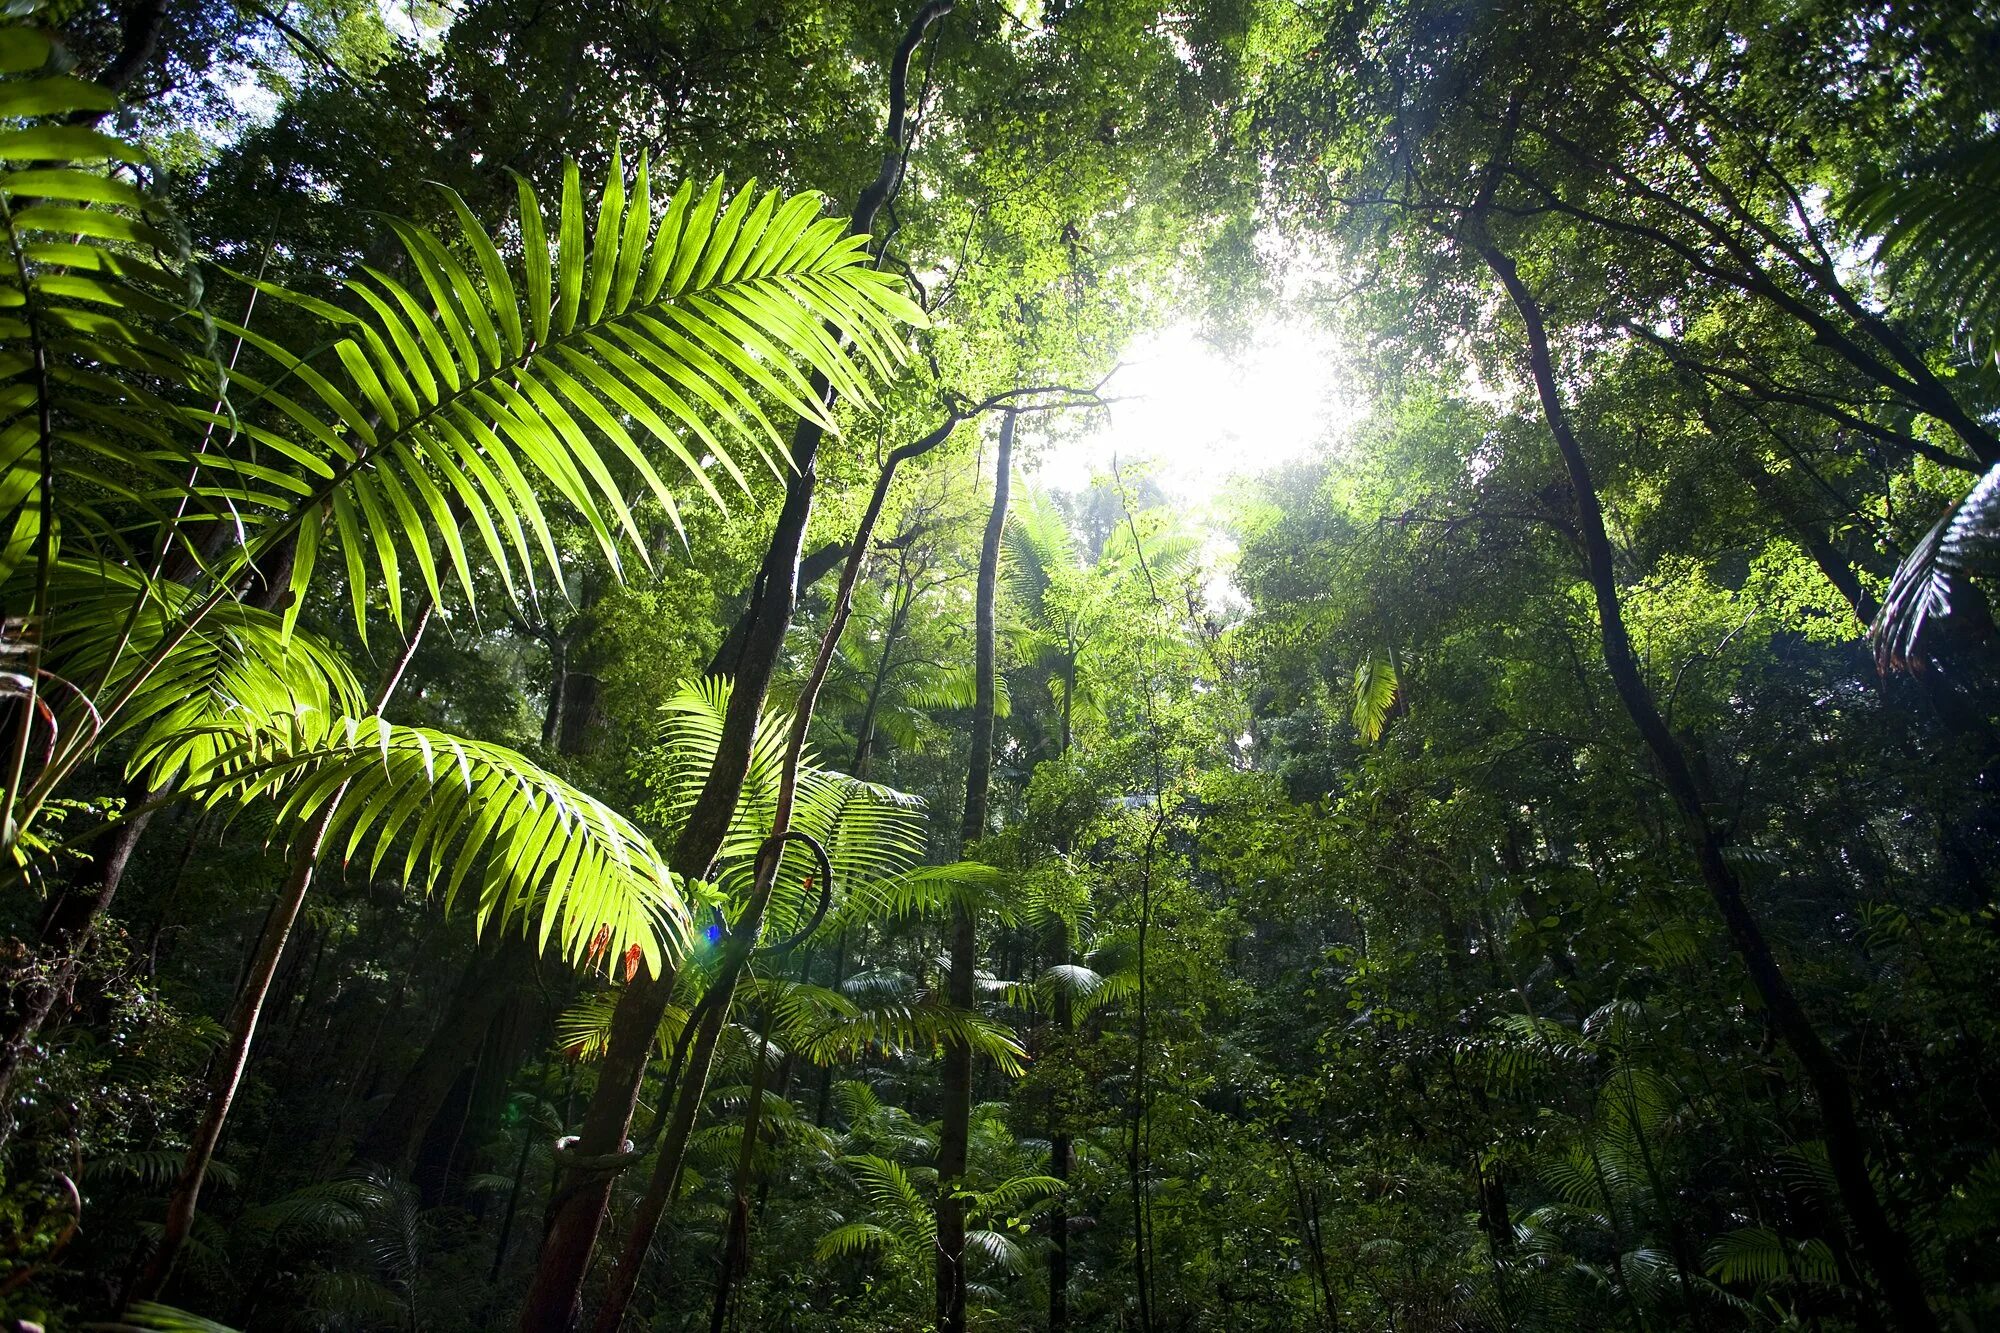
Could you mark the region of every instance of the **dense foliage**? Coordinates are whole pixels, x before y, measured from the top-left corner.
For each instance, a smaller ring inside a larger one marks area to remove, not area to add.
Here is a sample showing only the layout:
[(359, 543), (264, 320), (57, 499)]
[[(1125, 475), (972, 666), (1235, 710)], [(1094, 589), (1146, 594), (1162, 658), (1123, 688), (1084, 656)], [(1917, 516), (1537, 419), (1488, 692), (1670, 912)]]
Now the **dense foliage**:
[[(1983, 2), (1236, 0), (1193, 6), (727, 0), (702, 4), (49, 2), (11, 7), (0, 33), (0, 1104), (0, 1329), (683, 1329), (1972, 1330), (2000, 1324), (2000, 638), (1990, 609), (2000, 524), (2000, 12)], [(1197, 487), (1160, 451), (1057, 485), (1119, 410), (1121, 356), (1163, 328), (1236, 349), (1310, 324), (1356, 412), (1316, 422), (1270, 471)]]

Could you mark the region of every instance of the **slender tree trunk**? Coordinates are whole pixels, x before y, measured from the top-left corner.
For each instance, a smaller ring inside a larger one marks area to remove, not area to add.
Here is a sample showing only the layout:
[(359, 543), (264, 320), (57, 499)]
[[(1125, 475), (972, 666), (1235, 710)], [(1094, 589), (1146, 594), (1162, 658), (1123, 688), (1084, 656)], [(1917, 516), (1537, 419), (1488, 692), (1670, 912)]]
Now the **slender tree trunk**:
[[(169, 1201), (163, 1237), (122, 1303), (155, 1298), (163, 1288), (192, 1229), (199, 1196), (247, 1064), (260, 1016), (312, 878), (328, 829), (337, 814), (345, 785), (321, 809), (301, 835), (285, 882), (271, 910), (229, 1019), (230, 1043), (211, 1068), (208, 1103)], [(436, 606), (429, 600), (409, 633), (404, 649), (377, 693), (373, 710), (378, 716), (397, 688), (420, 643)]]
[[(673, 1112), (626, 1242), (612, 1272), (607, 1296), (595, 1324), (598, 1333), (618, 1333), (659, 1221), (678, 1193), (688, 1143), (700, 1108), (719, 1035), (727, 1024), (736, 987), (761, 935), (780, 858), (773, 856), (763, 862), (741, 915), (726, 944), (675, 1097)], [(954, 410), (942, 425), (918, 440), (893, 450), (882, 468), (847, 555), (839, 587), (812, 666), (792, 715), (783, 768), (774, 805), (770, 838), (778, 838), (789, 830), (800, 764), (812, 715), (852, 609), (853, 594), (889, 489), (902, 462), (929, 452), (949, 438), (962, 418)], [(905, 65), (921, 27), (914, 27), (898, 63)]]
[(761, 1127), (762, 1104), (768, 1076), (769, 1035), (767, 1014), (765, 1032), (758, 1043), (734, 1178), (730, 1214), (724, 1251), (711, 1317), (711, 1333), (723, 1333), (732, 1294), (737, 1280), (747, 1272), (750, 1218), (750, 1181), (754, 1167), (756, 1146)]
[(337, 799), (326, 804), (301, 836), (284, 884), (264, 926), (248, 975), (244, 978), (230, 1016), (231, 1042), (212, 1067), (206, 1108), (169, 1201), (163, 1238), (128, 1295), (128, 1300), (151, 1300), (160, 1293), (192, 1228), (202, 1187), (241, 1081), (267, 994), (307, 891), (329, 826), (338, 808)]
[[(820, 437), (803, 421), (794, 437), (795, 456), (806, 460), (788, 483), (787, 498), (748, 603), (728, 633), (704, 674), (734, 677), (722, 744), (703, 790), (672, 853), (674, 865), (699, 864), (703, 875), (725, 836), (748, 764), (751, 737), (799, 591), (851, 553), (837, 546), (799, 558), (815, 480), (809, 463)], [(581, 1319), (581, 1289), (608, 1207), (612, 1182), (621, 1167), (567, 1166), (557, 1161), (537, 1269), (522, 1315), (522, 1333), (574, 1328)], [(575, 1145), (578, 1156), (598, 1162), (623, 1152), (655, 1037), (675, 989), (675, 974), (643, 976), (621, 990), (606, 1051)]]
[[(1051, 1174), (1063, 1184), (1063, 1192), (1057, 1195), (1051, 1207), (1049, 1226), (1051, 1245), (1049, 1265), (1049, 1326), (1052, 1333), (1065, 1333), (1069, 1326), (1068, 1289), (1070, 1276), (1069, 1219), (1067, 1208), (1067, 1192), (1074, 1166), (1074, 1145), (1065, 1123), (1051, 1131)], [(1073, 1034), (1073, 1005), (1066, 988), (1058, 987), (1054, 1008), (1054, 1021), (1066, 1045)], [(1069, 963), (1070, 955), (1067, 925), (1057, 923), (1060, 940), (1057, 956), (1060, 962)], [(1064, 1113), (1062, 1108), (1053, 1108), (1053, 1115), (1060, 1121)]]
[(861, 719), (857, 727), (857, 740), (849, 774), (858, 779), (865, 779), (873, 753), (878, 714), (893, 662), (893, 654), (907, 621), (910, 595), (907, 580), (907, 558), (899, 563), (897, 591), (876, 667), (872, 676)]
[(488, 1281), (490, 1285), (498, 1283), (507, 1253), (524, 1185), (531, 1148), (536, 1138), (531, 1111), (528, 1120), (524, 1123), (522, 1143), (496, 1243)]
[[(1001, 542), (1008, 509), (1016, 415), (1009, 411), (1001, 419), (993, 500), (983, 538), (977, 578), (974, 627), (975, 691), (961, 841), (967, 848), (985, 837), (995, 725), (996, 675), (995, 607)], [(939, 1333), (963, 1333), (966, 1324), (965, 1211), (960, 1194), (967, 1165), (974, 1053), (964, 1040), (946, 1040), (943, 1064), (943, 1108), (938, 1163), (936, 1285), (936, 1317)], [(969, 904), (958, 900), (952, 910), (947, 994), (950, 1005), (969, 1012), (976, 1004), (977, 939), (975, 914)]]
[[(768, 689), (796, 606), (804, 535), (816, 488), (815, 460), (823, 432), (813, 421), (801, 418), (792, 438), (793, 471), (758, 577), (756, 595), (708, 673), (733, 675), (733, 685), (713, 765), (671, 855), (670, 864), (681, 874), (705, 878), (732, 820)], [(574, 1328), (579, 1320), (582, 1286), (608, 1204), (613, 1174), (592, 1169), (565, 1171), (551, 1207), (540, 1260), (521, 1318), (521, 1333), (546, 1333)], [(625, 988), (614, 1014), (610, 1042), (576, 1147), (578, 1155), (602, 1159), (622, 1151), (653, 1040), (673, 990), (672, 977), (644, 978)], [(910, 60), (932, 24), (951, 11), (954, 0), (928, 0), (907, 29), (890, 71), (890, 101), (883, 166), (857, 200), (850, 231), (870, 236), (877, 213), (901, 179), (906, 139), (907, 79)], [(604, 1313), (614, 1328), (620, 1323), (637, 1272), (626, 1265), (618, 1272)], [(684, 1082), (705, 1076), (712, 1041), (698, 1063), (692, 1050)], [(812, 392), (829, 405), (834, 396), (823, 376), (814, 375)], [(760, 920), (744, 923), (753, 935)]]
[(1929, 1333), (1938, 1328), (1905, 1234), (1886, 1211), (1868, 1169), (1866, 1147), (1847, 1073), (1825, 1044), (1780, 968), (1710, 820), (1688, 758), (1667, 727), (1638, 668), (1624, 623), (1613, 557), (1593, 479), (1560, 397), (1540, 306), (1519, 275), (1515, 262), (1492, 242), (1475, 219), (1471, 243), (1506, 290), (1525, 326), (1532, 377), (1549, 430), (1564, 460), (1572, 490), (1587, 569), (1598, 612), (1602, 656), (1617, 693), (1645, 743), (1681, 817), (1700, 872), (1775, 1029), (1805, 1073), (1819, 1104), (1830, 1164), (1861, 1249), (1875, 1275), (1895, 1321), (1905, 1333)]

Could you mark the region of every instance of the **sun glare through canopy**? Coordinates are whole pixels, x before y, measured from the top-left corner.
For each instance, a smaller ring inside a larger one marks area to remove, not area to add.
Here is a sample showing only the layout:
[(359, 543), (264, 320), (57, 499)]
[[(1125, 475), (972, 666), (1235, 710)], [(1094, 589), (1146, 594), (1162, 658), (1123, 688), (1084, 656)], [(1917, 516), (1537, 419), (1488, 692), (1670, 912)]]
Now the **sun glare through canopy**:
[(1056, 490), (1078, 490), (1111, 469), (1148, 464), (1150, 477), (1173, 497), (1192, 501), (1204, 498), (1231, 477), (1251, 475), (1312, 454), (1332, 435), (1352, 425), (1365, 410), (1341, 376), (1331, 334), (1308, 324), (1273, 320), (1259, 327), (1245, 346), (1224, 350), (1185, 324), (1138, 337), (1101, 390), (1111, 405), (1079, 430), (1044, 448), (1029, 469), (1037, 483)]

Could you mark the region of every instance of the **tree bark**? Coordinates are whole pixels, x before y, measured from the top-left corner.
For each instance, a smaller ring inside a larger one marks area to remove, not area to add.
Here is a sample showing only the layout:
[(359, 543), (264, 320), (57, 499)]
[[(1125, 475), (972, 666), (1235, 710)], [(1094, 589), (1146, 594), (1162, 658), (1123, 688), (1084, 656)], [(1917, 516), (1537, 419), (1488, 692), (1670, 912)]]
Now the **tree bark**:
[(1866, 1148), (1847, 1074), (1825, 1043), (1782, 972), (1710, 820), (1689, 759), (1665, 723), (1638, 668), (1623, 621), (1621, 598), (1602, 510), (1587, 463), (1560, 397), (1540, 305), (1519, 275), (1516, 264), (1485, 233), (1480, 219), (1473, 219), (1469, 242), (1502, 284), (1525, 325), (1531, 373), (1545, 421), (1563, 459), (1572, 490), (1587, 573), (1598, 612), (1602, 656), (1613, 685), (1653, 759), (1679, 815), (1701, 875), (1777, 1033), (1803, 1069), (1818, 1101), (1832, 1170), (1862, 1252), (1876, 1276), (1895, 1323), (1907, 1333), (1932, 1333), (1937, 1327), (1905, 1233), (1888, 1215), (1869, 1173)]
[[(636, 1285), (638, 1273), (662, 1217), (677, 1195), (686, 1153), (720, 1034), (727, 1025), (736, 987), (759, 940), (780, 859), (773, 856), (762, 864), (744, 909), (728, 939), (700, 1017), (666, 1133), (595, 1325), (599, 1333), (617, 1333)], [(795, 705), (772, 818), (771, 839), (788, 832), (798, 775), (812, 715), (851, 611), (853, 594), (891, 485), (901, 463), (929, 452), (949, 438), (962, 418), (955, 410), (932, 433), (892, 451), (882, 467), (847, 554), (840, 584), (812, 666)]]
[[(995, 609), (999, 558), (1010, 495), (1011, 461), (1017, 418), (1011, 411), (1003, 415), (998, 444), (993, 499), (983, 538), (976, 585), (974, 631), (975, 685), (966, 791), (961, 832), (961, 846), (970, 847), (985, 836), (995, 727), (996, 665)], [(949, 1038), (944, 1044), (942, 1121), (938, 1159), (936, 1286), (936, 1320), (939, 1333), (963, 1333), (966, 1324), (965, 1211), (959, 1192), (963, 1187), (969, 1143), (973, 1055), (968, 1043)], [(953, 904), (947, 998), (953, 1007), (969, 1012), (976, 1003), (977, 938), (975, 913), (962, 899)]]

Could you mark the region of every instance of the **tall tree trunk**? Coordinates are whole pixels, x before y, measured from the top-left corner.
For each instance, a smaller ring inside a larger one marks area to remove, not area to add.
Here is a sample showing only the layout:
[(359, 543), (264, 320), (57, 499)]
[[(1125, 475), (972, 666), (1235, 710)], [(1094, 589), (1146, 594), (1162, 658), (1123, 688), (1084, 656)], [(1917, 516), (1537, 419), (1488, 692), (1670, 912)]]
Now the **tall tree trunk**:
[(711, 1333), (723, 1333), (735, 1284), (747, 1272), (750, 1219), (750, 1183), (754, 1167), (757, 1140), (761, 1130), (762, 1105), (768, 1077), (770, 1016), (766, 1013), (766, 1029), (757, 1046), (738, 1157), (733, 1180), (732, 1198), (724, 1251), (712, 1312)]
[[(1067, 1191), (1074, 1167), (1074, 1148), (1061, 1107), (1053, 1107), (1051, 1116), (1058, 1122), (1051, 1132), (1051, 1174), (1063, 1184), (1063, 1192), (1056, 1195), (1051, 1207), (1049, 1225), (1051, 1245), (1049, 1264), (1049, 1326), (1052, 1333), (1066, 1333), (1069, 1323), (1067, 1296), (1070, 1276), (1069, 1219), (1067, 1208)], [(1073, 1004), (1066, 988), (1058, 987), (1054, 1007), (1054, 1022), (1067, 1048), (1073, 1030)], [(1067, 924), (1058, 922), (1058, 961), (1066, 964), (1071, 960)]]
[(1588, 465), (1560, 397), (1541, 309), (1510, 256), (1499, 250), (1476, 218), (1468, 232), (1470, 242), (1504, 287), (1525, 325), (1532, 376), (1548, 428), (1563, 458), (1572, 490), (1585, 562), (1598, 613), (1602, 656), (1616, 691), (1646, 745), (1684, 825), (1697, 866), (1776, 1031), (1805, 1072), (1818, 1101), (1833, 1174), (1862, 1252), (1874, 1273), (1896, 1324), (1907, 1333), (1930, 1333), (1938, 1327), (1906, 1236), (1886, 1211), (1868, 1169), (1866, 1147), (1847, 1073), (1826, 1045), (1781, 970), (1704, 807), (1702, 795), (1688, 758), (1664, 721), (1639, 670), (1623, 620), (1619, 588), (1601, 508)]
[[(1001, 542), (1009, 503), (1012, 454), (1017, 418), (1011, 410), (1003, 416), (998, 442), (993, 500), (984, 534), (977, 577), (974, 626), (975, 692), (961, 842), (968, 847), (985, 837), (995, 724), (996, 674), (995, 606)], [(972, 1095), (973, 1053), (967, 1042), (948, 1038), (944, 1047), (942, 1121), (938, 1159), (936, 1283), (936, 1322), (939, 1333), (963, 1333), (966, 1319), (965, 1210), (959, 1195), (967, 1165)], [(975, 913), (963, 900), (954, 903), (951, 919), (948, 1003), (967, 1012), (976, 1004), (977, 937)]]
[[(300, 837), (285, 882), (271, 910), (230, 1015), (230, 1042), (211, 1067), (208, 1103), (169, 1201), (162, 1239), (122, 1302), (154, 1299), (163, 1288), (192, 1229), (204, 1180), (225, 1126), (248, 1059), (262, 1010), (311, 881), (327, 832), (346, 789), (344, 784), (313, 818)], [(407, 639), (403, 651), (378, 690), (372, 711), (378, 716), (397, 689), (433, 615), (436, 602), (427, 600)]]
[(899, 554), (897, 588), (875, 671), (872, 675), (861, 719), (857, 727), (856, 745), (849, 772), (853, 777), (865, 780), (873, 753), (879, 710), (893, 664), (893, 654), (907, 621), (913, 592), (909, 584), (907, 551)]
[[(823, 432), (812, 420), (801, 418), (792, 438), (793, 470), (740, 632), (724, 643), (709, 674), (733, 674), (733, 685), (713, 765), (672, 851), (670, 864), (682, 875), (705, 879), (732, 821), (764, 703), (796, 604), (803, 542), (816, 488), (815, 460)], [(547, 1333), (574, 1328), (579, 1320), (582, 1286), (608, 1204), (613, 1175), (599, 1166), (564, 1171), (548, 1216), (540, 1261), (521, 1316), (521, 1333)], [(674, 989), (673, 976), (646, 977), (624, 988), (614, 1014), (608, 1047), (575, 1149), (579, 1156), (601, 1160), (621, 1154), (653, 1041)], [(950, 11), (955, 0), (928, 0), (907, 29), (891, 68), (885, 157), (877, 177), (860, 194), (850, 225), (853, 233), (870, 236), (877, 213), (901, 179), (906, 138), (907, 80), (911, 57), (931, 25)], [(606, 1311), (619, 1323), (636, 1274), (621, 1272)], [(835, 396), (823, 376), (815, 375), (811, 391), (829, 405)], [(691, 1050), (687, 1079), (694, 1078), (695, 1054)]]
[[(720, 1034), (726, 1027), (737, 985), (758, 943), (781, 858), (762, 855), (748, 900), (725, 945), (709, 995), (699, 1013), (698, 1025), (652, 1173), (610, 1281), (604, 1304), (594, 1325), (599, 1333), (618, 1333), (659, 1222), (677, 1195), (689, 1143)], [(889, 490), (901, 463), (929, 452), (949, 438), (963, 417), (954, 409), (943, 424), (925, 436), (891, 452), (879, 474), (869, 502), (857, 526), (815, 660), (802, 687), (789, 726), (786, 750), (773, 809), (770, 840), (779, 839), (789, 831), (799, 770), (813, 713), (852, 609), (853, 594)], [(921, 27), (912, 27), (898, 65), (905, 66)]]

